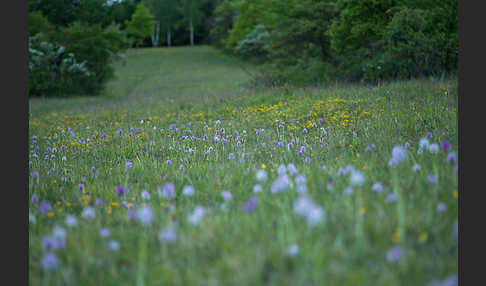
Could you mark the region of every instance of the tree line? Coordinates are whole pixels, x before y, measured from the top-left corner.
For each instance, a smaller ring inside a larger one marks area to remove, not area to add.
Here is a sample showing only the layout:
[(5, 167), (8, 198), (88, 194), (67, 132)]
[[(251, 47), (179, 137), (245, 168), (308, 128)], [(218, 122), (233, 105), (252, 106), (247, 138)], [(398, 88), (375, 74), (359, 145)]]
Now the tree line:
[(283, 1), (273, 0), (222, 0), (216, 7), (213, 14), (213, 26), (210, 31), (212, 43), (225, 51), (255, 60), (265, 68), (265, 76), (271, 84), (287, 82), (306, 83), (320, 83), (337, 80), (373, 82), (429, 76), (441, 76), (453, 74), (457, 71), (458, 49), (458, 13), (456, 0), (290, 0)]
[(42, 96), (84, 94), (100, 94), (106, 81), (114, 75), (110, 62), (119, 58), (119, 54), (129, 47), (147, 47), (210, 44), (225, 52), (252, 61), (262, 68), (257, 78), (264, 84), (277, 85), (286, 83), (305, 84), (325, 83), (330, 81), (371, 82), (429, 76), (443, 76), (457, 72), (458, 45), (457, 22), (457, 1), (450, 0), (263, 0), (29, 0), (29, 57), (30, 81), (29, 94)]

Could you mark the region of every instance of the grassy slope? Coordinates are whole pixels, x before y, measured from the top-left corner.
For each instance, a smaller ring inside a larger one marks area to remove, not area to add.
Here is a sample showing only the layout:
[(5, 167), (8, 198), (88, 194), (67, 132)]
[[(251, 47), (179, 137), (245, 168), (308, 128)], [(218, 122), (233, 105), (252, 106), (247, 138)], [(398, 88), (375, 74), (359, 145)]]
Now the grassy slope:
[[(117, 79), (110, 83), (105, 96), (97, 98), (31, 100), (30, 136), (36, 135), (39, 159), (32, 158), (31, 172), (40, 171), (40, 181), (30, 179), (30, 193), (50, 201), (53, 208), (52, 217), (39, 214), (39, 202), (30, 202), (30, 212), (36, 216), (36, 223), (30, 225), (30, 279), (33, 285), (56, 281), (64, 285), (125, 285), (133, 285), (140, 276), (150, 285), (421, 285), (457, 272), (457, 242), (453, 230), (457, 215), (457, 175), (443, 152), (417, 154), (418, 142), (428, 131), (433, 133), (432, 142), (452, 141), (452, 150), (457, 151), (457, 82), (421, 80), (388, 84), (371, 90), (364, 86), (332, 87), (321, 89), (282, 89), (250, 91), (243, 88), (249, 77), (228, 58), (207, 47), (133, 50), (126, 66), (117, 66)], [(269, 190), (277, 175), (278, 165), (291, 163), (307, 178), (307, 191), (314, 201), (325, 210), (325, 222), (317, 227), (308, 227), (305, 220), (293, 213), (293, 204), (297, 196), (294, 180), (290, 191), (272, 195)], [(86, 205), (92, 205), (96, 197), (103, 198), (104, 204), (96, 207), (96, 218), (89, 222), (79, 217), (78, 226), (68, 230), (66, 249), (56, 252), (61, 264), (56, 274), (43, 272), (40, 265), (42, 255), (41, 240), (57, 225), (63, 225), (66, 213), (78, 215)], [(130, 202), (137, 209), (143, 204), (151, 206), (156, 217), (150, 227), (145, 227), (128, 219), (126, 208), (111, 205)], [(337, 176), (338, 170), (351, 164), (364, 173), (367, 181), (350, 197), (342, 192), (349, 184), (348, 176)], [(261, 183), (264, 191), (256, 195), (259, 202), (253, 213), (242, 213), (242, 207), (252, 195), (256, 171), (266, 164), (267, 182)], [(388, 168), (392, 146), (411, 143), (408, 160), (396, 168)], [(157, 236), (162, 227), (177, 223), (177, 243), (166, 245), (159, 242)], [(212, 208), (199, 226), (191, 226), (186, 222), (187, 215), (198, 205)], [(112, 238), (120, 242), (121, 250), (112, 253), (98, 233), (102, 226), (111, 228)], [(175, 184), (178, 195), (170, 201), (157, 196), (157, 188), (169, 181)], [(386, 260), (386, 251), (398, 244), (405, 250), (405, 256), (396, 264)], [(45, 161), (46, 140), (58, 148), (64, 144), (68, 149)], [(214, 143), (215, 130), (224, 126), (229, 142), (227, 146)], [(78, 137), (95, 137), (90, 145), (59, 133), (70, 127)], [(222, 189), (234, 194), (227, 211), (220, 210)], [(188, 128), (197, 138), (207, 134), (209, 139), (195, 142), (181, 139), (181, 133), (188, 135)], [(191, 184), (197, 192), (193, 197), (180, 196), (181, 187)], [(297, 244), (301, 251), (293, 259), (284, 253), (290, 244)], [(235, 131), (242, 135), (244, 129), (248, 134), (246, 142), (237, 147)], [(291, 150), (276, 146), (272, 140), (281, 141), (286, 146), (292, 139), (297, 140)], [(127, 186), (129, 194), (119, 197), (114, 191), (117, 185)], [(371, 185), (377, 181), (383, 182), (384, 189), (381, 193), (371, 192)], [(399, 205), (404, 207), (406, 215), (404, 229), (400, 227)], [(395, 190), (399, 195), (398, 201), (388, 203), (386, 197)], [(143, 202), (139, 196), (144, 188), (150, 192), (151, 199)], [(430, 174), (437, 174), (440, 182), (435, 186), (427, 181)], [(177, 151), (176, 139), (183, 151), (194, 148), (195, 155)], [(175, 123), (182, 133), (170, 132), (169, 125)], [(435, 210), (441, 201), (448, 209), (440, 213)], [(417, 162), (423, 169), (415, 174), (411, 168)], [(126, 173), (125, 163), (131, 160), (134, 166)], [(372, 143), (376, 145), (369, 154), (364, 148)], [(298, 156), (301, 145), (307, 148), (304, 156)], [(204, 156), (210, 145), (214, 149), (210, 156)], [(85, 192), (77, 189), (79, 182), (86, 186)], [(254, 131), (261, 128), (266, 130), (258, 137)], [(97, 177), (92, 176), (91, 166), (96, 166)], [(322, 137), (319, 127), (324, 127), (328, 133)], [(393, 189), (395, 173), (399, 188)], [(406, 233), (406, 239), (400, 243), (401, 233)], [(102, 133), (108, 134), (104, 140), (98, 139)], [(228, 159), (229, 153), (235, 153), (235, 159)], [(46, 175), (52, 167), (54, 174)], [(285, 127), (277, 127), (284, 120)], [(310, 163), (303, 161), (308, 155)]]
[(195, 95), (200, 102), (204, 102), (210, 98), (221, 96), (230, 96), (240, 92), (249, 77), (244, 68), (251, 71), (252, 67), (245, 63), (219, 53), (207, 45), (193, 49), (188, 47), (160, 48), (133, 50), (129, 50), (125, 67), (119, 62), (115, 63), (115, 79), (108, 83), (104, 96), (94, 97), (88, 96), (64, 99), (43, 99), (35, 98), (30, 100), (30, 107), (31, 115), (38, 115), (56, 111), (83, 112), (92, 109), (96, 110), (109, 108), (142, 106), (144, 108), (151, 104), (159, 104), (176, 101), (190, 101)]

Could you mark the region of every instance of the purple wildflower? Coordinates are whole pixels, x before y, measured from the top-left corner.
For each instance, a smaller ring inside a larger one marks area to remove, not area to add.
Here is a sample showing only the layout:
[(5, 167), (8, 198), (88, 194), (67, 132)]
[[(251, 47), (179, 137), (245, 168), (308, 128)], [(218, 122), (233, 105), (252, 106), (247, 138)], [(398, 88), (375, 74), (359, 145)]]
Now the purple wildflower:
[(100, 231), (100, 235), (102, 238), (106, 238), (106, 237), (110, 236), (111, 232), (110, 229), (106, 228), (102, 228)]
[(40, 204), (40, 213), (43, 214), (47, 214), (51, 209), (50, 203), (46, 200), (42, 200)]
[(440, 212), (444, 212), (447, 208), (446, 204), (442, 202), (440, 202), (437, 206), (437, 211)]
[(143, 190), (141, 194), (142, 199), (146, 200), (150, 199), (150, 195), (148, 191), (144, 190)]
[(103, 204), (103, 200), (99, 197), (98, 196), (95, 200), (95, 205), (97, 205), (98, 206)]
[(347, 195), (352, 195), (354, 193), (354, 189), (351, 187), (349, 186), (345, 188), (344, 193)]
[(108, 246), (110, 250), (115, 251), (119, 250), (120, 246), (119, 242), (115, 240), (112, 240), (108, 242)]
[(419, 164), (415, 164), (412, 168), (413, 171), (416, 172), (420, 171), (421, 170), (421, 166)]
[(31, 202), (37, 202), (39, 199), (40, 198), (36, 195), (34, 193), (31, 197)]
[(86, 189), (85, 188), (84, 184), (80, 183), (79, 185), (78, 183), (78, 190), (82, 191), (82, 190)]
[(77, 220), (76, 216), (72, 215), (67, 215), (65, 219), (65, 222), (68, 227), (73, 227), (77, 225)]
[(230, 159), (234, 159), (234, 157), (235, 157), (233, 153), (229, 153), (228, 159), (229, 158)]
[(263, 190), (261, 185), (259, 184), (255, 184), (253, 188), (253, 192), (256, 193), (262, 192), (262, 190)]
[(342, 176), (346, 174), (347, 173), (345, 169), (341, 168), (339, 168), (337, 172), (338, 177), (339, 176)]
[(133, 164), (133, 163), (129, 161), (130, 162), (126, 162), (125, 165), (125, 169), (127, 170), (131, 168), (132, 168)]
[(389, 203), (396, 201), (396, 194), (394, 193), (389, 193), (386, 198), (386, 201)]
[(162, 187), (162, 189), (159, 185), (158, 192), (159, 190), (159, 195), (163, 197), (164, 198), (168, 199), (172, 198), (175, 194), (175, 188), (173, 183), (169, 182)]
[(247, 212), (251, 212), (254, 209), (258, 202), (258, 201), (257, 197), (253, 196), (254, 197), (251, 197), (243, 207), (243, 211), (249, 213)]
[(351, 185), (355, 186), (359, 186), (363, 185), (364, 181), (365, 181), (365, 177), (363, 173), (359, 171), (355, 170), (354, 169), (351, 173), (350, 181)]
[(172, 163), (170, 159), (168, 159), (167, 161), (166, 159), (166, 164), (169, 165)]
[(262, 169), (261, 169), (257, 171), (256, 176), (257, 181), (262, 182), (266, 181), (267, 177), (267, 176), (266, 172)]
[(389, 249), (386, 254), (386, 257), (389, 262), (393, 262), (393, 263), (398, 261), (401, 260), (404, 255), (404, 251), (401, 247), (397, 245)]
[(447, 156), (447, 162), (452, 163), (456, 162), (457, 158), (456, 154), (454, 152), (450, 152)]
[(41, 263), (42, 263), (42, 268), (45, 270), (52, 270), (57, 268), (58, 266), (58, 262), (57, 258), (54, 253), (49, 252), (43, 255)]
[(143, 226), (148, 226), (151, 222), (153, 218), (153, 214), (151, 208), (147, 206), (142, 206), (137, 212), (137, 217), (140, 222)]
[(367, 145), (369, 146), (366, 146), (365, 151), (366, 152), (371, 152), (372, 150), (371, 146)]
[(128, 210), (128, 215), (129, 219), (134, 219), (138, 216), (137, 215), (136, 211), (132, 208)]
[(124, 195), (125, 194), (127, 190), (124, 186), (120, 185), (119, 184), (116, 188), (116, 193), (120, 196)]
[(286, 173), (286, 166), (282, 164), (277, 168), (277, 172), (279, 176), (285, 175)]
[(179, 167), (180, 170), (184, 170), (184, 166), (182, 163)]
[(286, 255), (293, 257), (294, 257), (299, 253), (299, 249), (298, 245), (292, 244), (294, 245), (290, 245), (286, 250)]
[(395, 146), (392, 150), (392, 158), (396, 161), (394, 162), (399, 163), (403, 161), (407, 158), (407, 150), (404, 148), (400, 146)]
[(451, 143), (447, 140), (443, 140), (441, 143), (441, 149), (445, 152), (447, 152), (451, 147)]
[(86, 206), (83, 210), (82, 214), (83, 218), (87, 219), (88, 220), (93, 219), (95, 216), (95, 209), (91, 206)]
[(428, 176), (428, 182), (432, 184), (437, 184), (438, 182), (438, 177), (436, 175), (432, 174), (431, 174), (429, 175)]
[(57, 239), (51, 236), (45, 236), (42, 241), (42, 247), (43, 249), (48, 251), (51, 250), (58, 250), (62, 248), (62, 246)]
[(438, 144), (434, 143), (432, 145), (431, 143), (428, 147), (428, 151), (431, 153), (435, 153), (434, 154), (438, 152), (439, 151), (439, 147)]
[(297, 172), (297, 170), (294, 164), (293, 163), (289, 163), (287, 166), (287, 169), (292, 176), (296, 174)]
[(406, 149), (410, 148), (410, 144), (411, 143), (407, 142), (404, 144), (405, 148), (408, 148)]
[(372, 187), (372, 191), (377, 192), (381, 192), (383, 189), (383, 187), (381, 183), (379, 182), (375, 182), (377, 183), (374, 183)]
[(430, 144), (428, 139), (426, 138), (422, 138), (419, 142), (419, 149), (424, 149), (428, 148), (429, 144)]
[(225, 191), (221, 192), (221, 194), (224, 200), (228, 201), (232, 199), (232, 194), (228, 191)]
[(290, 181), (287, 175), (282, 175), (284, 176), (281, 176), (274, 181), (271, 187), (271, 192), (273, 193), (277, 193), (288, 189), (290, 185)]
[(184, 186), (182, 191), (182, 195), (187, 196), (192, 196), (194, 193), (194, 188), (192, 186), (188, 185)]
[(315, 226), (321, 223), (324, 219), (324, 212), (322, 208), (316, 205), (310, 197), (306, 195), (302, 195), (294, 202), (293, 207), (294, 212), (298, 215), (302, 216), (306, 219), (309, 226)]
[(161, 242), (167, 243), (171, 243), (177, 240), (177, 235), (173, 227), (166, 227), (159, 232), (158, 237)]
[(188, 215), (188, 217), (187, 219), (189, 224), (194, 225), (198, 224), (203, 218), (205, 215), (207, 211), (204, 207), (200, 206), (196, 206), (192, 213)]
[(433, 136), (431, 132), (428, 132), (426, 135), (427, 138), (432, 138), (432, 136)]

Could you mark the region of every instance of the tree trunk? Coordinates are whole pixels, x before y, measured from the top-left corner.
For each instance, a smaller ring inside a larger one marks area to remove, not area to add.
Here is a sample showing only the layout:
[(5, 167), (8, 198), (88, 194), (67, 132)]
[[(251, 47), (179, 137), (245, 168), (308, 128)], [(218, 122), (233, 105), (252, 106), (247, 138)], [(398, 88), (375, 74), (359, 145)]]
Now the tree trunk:
[(190, 20), (190, 45), (193, 46), (194, 44), (194, 33), (193, 26), (192, 17)]
[(159, 42), (160, 26), (160, 22), (158, 21), (157, 20), (155, 28), (152, 35), (152, 45), (155, 47), (157, 47)]
[(167, 43), (168, 47), (171, 47), (171, 32), (169, 27), (168, 26), (167, 33)]

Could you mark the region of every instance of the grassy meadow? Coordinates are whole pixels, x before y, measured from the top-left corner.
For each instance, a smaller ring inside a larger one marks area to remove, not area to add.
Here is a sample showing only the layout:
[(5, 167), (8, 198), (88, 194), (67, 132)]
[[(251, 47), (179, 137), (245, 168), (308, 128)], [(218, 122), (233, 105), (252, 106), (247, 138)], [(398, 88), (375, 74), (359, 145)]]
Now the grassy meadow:
[(116, 79), (109, 82), (104, 96), (61, 99), (31, 99), (29, 105), (29, 280), (32, 285), (453, 285), (458, 272), (457, 80), (424, 79), (389, 83), (378, 86), (357, 85), (298, 88), (255, 89), (249, 84), (254, 66), (224, 55), (209, 47), (194, 47), (141, 49), (129, 51), (126, 66), (116, 62)]

